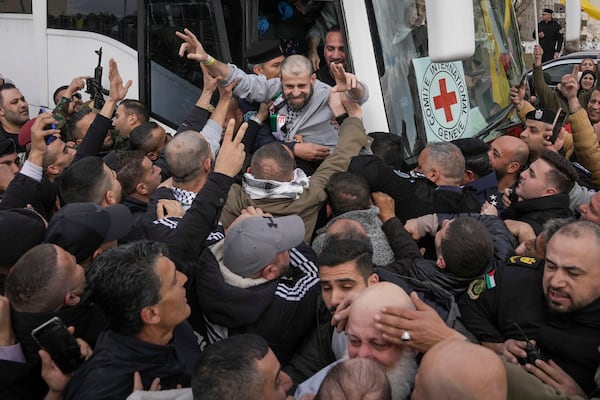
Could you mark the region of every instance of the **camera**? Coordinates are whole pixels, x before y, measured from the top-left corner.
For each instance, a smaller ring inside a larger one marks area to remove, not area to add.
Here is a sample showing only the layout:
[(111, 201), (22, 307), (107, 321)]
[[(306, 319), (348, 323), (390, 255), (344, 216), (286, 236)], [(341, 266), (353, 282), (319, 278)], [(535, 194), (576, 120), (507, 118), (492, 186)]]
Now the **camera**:
[(530, 341), (527, 341), (527, 346), (525, 350), (526, 352), (526, 358), (518, 358), (518, 362), (522, 365), (529, 364), (535, 365), (535, 361), (539, 359), (543, 361), (548, 361), (548, 358), (544, 355), (543, 355), (541, 351), (537, 345), (536, 346), (532, 345)]

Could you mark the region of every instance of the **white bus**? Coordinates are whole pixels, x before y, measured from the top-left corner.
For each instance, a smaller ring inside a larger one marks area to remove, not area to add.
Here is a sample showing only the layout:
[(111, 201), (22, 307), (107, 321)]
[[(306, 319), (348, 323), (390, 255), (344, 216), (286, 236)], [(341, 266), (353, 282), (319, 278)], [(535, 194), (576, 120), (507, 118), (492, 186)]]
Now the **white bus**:
[[(94, 50), (103, 47), (104, 86), (108, 88), (108, 58), (116, 58), (123, 78), (135, 81), (127, 97), (141, 99), (149, 108), (153, 118), (174, 128), (198, 98), (202, 85), (202, 77), (197, 64), (177, 57), (180, 42), (173, 33), (186, 27), (197, 34), (209, 53), (221, 60), (243, 65), (247, 51), (254, 43), (263, 39), (264, 21), (270, 21), (273, 29), (292, 43), (302, 42), (302, 35), (311, 24), (310, 15), (291, 18), (289, 25), (277, 21), (278, 0), (199, 0), (177, 1), (143, 0), (5, 0), (0, 3), (0, 73), (14, 81), (32, 105), (50, 105), (53, 91), (81, 74), (92, 75), (98, 60)], [(315, 11), (324, 6), (333, 7), (345, 39), (350, 69), (370, 88), (370, 99), (364, 106), (364, 120), (367, 131), (392, 132), (402, 137), (405, 157), (410, 163), (427, 141), (449, 140), (461, 137), (488, 136), (510, 124), (508, 94), (510, 85), (519, 81), (523, 71), (522, 51), (511, 2), (503, 0), (473, 0), (473, 14), (462, 17), (475, 19), (475, 55), (462, 61), (446, 63), (432, 63), (428, 56), (427, 32), (424, 0), (288, 0), (287, 6), (308, 5)]]

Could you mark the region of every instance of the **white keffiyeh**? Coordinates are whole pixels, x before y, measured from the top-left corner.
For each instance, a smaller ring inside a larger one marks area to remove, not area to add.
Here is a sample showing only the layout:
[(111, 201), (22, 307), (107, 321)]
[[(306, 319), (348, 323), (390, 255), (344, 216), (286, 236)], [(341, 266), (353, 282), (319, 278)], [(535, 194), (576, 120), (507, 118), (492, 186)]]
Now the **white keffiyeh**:
[(257, 179), (250, 173), (245, 173), (242, 184), (244, 190), (253, 200), (260, 199), (285, 199), (287, 198), (295, 200), (303, 193), (304, 189), (308, 189), (309, 185), (309, 179), (301, 169), (297, 168), (294, 172), (294, 179), (290, 182), (283, 182), (271, 180)]

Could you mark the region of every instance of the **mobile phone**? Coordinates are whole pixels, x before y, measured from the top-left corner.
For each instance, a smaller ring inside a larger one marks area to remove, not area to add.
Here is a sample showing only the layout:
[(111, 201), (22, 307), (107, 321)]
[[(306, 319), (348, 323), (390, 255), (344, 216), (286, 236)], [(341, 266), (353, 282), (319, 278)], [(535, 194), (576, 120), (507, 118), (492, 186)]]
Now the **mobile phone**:
[(559, 135), (559, 134), (565, 123), (567, 114), (562, 108), (559, 108), (556, 113), (554, 120), (553, 125), (552, 135), (547, 139), (553, 144), (555, 143)]
[(69, 333), (67, 328), (59, 317), (54, 317), (32, 330), (31, 335), (41, 348), (47, 351), (56, 365), (63, 373), (68, 374), (77, 369), (85, 360), (81, 354), (79, 346), (74, 336)]

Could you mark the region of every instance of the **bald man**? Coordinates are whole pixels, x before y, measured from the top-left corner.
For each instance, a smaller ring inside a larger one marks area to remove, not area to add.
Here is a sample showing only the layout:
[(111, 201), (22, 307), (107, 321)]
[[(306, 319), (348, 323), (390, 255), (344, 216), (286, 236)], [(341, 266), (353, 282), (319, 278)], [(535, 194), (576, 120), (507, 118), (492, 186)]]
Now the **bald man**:
[(520, 171), (524, 168), (527, 163), (529, 153), (529, 149), (526, 143), (521, 139), (511, 136), (500, 136), (491, 143), (488, 153), (491, 167), (496, 173), (498, 181), (498, 190), (500, 194), (507, 188), (512, 188), (518, 178)]
[[(368, 286), (354, 301), (351, 307), (346, 331), (348, 338), (348, 358), (373, 358), (382, 364), (391, 386), (393, 400), (400, 399), (405, 399), (409, 397), (417, 368), (414, 352), (402, 344), (392, 343), (384, 339), (380, 330), (376, 329), (374, 317), (384, 307), (402, 307), (410, 309), (414, 309), (411, 299), (403, 289), (396, 285), (388, 282), (381, 282)], [(337, 363), (333, 363), (323, 369), (300, 385), (295, 394), (295, 398), (300, 398), (307, 393), (316, 394), (326, 374)]]
[(415, 382), (415, 386), (411, 400), (443, 399), (452, 400), (469, 400), (473, 399), (502, 400), (507, 399), (506, 369), (497, 354), (483, 347), (461, 340), (446, 340), (438, 344), (426, 353), (422, 360)]

